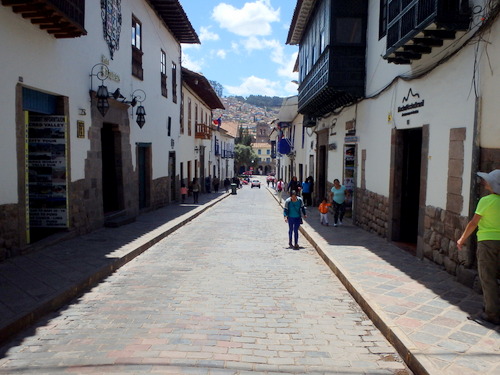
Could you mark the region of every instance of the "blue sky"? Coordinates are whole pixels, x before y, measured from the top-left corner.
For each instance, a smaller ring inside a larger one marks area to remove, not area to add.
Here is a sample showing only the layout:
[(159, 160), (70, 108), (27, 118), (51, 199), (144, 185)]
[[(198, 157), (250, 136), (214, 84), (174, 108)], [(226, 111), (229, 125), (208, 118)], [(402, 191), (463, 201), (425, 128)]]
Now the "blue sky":
[(299, 47), (285, 45), (296, 1), (288, 0), (180, 0), (181, 4), (201, 41), (201, 45), (182, 45), (183, 54), (182, 65), (189, 69), (202, 74), (208, 79), (219, 82), (224, 88), (224, 96), (235, 95), (261, 95), (287, 97), (297, 94), (297, 84), (290, 81), (297, 80), (297, 74), (292, 72)]

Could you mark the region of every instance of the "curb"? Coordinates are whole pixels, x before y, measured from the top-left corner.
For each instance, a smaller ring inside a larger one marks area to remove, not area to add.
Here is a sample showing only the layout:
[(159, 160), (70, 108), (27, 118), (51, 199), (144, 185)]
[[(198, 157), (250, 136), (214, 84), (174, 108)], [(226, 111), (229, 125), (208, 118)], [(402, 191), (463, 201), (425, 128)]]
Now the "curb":
[[(416, 375), (438, 375), (442, 373), (422, 354), (417, 353), (418, 349), (402, 330), (396, 325), (387, 323), (391, 320), (386, 317), (384, 312), (379, 309), (376, 303), (363, 294), (362, 288), (353, 281), (349, 280), (349, 273), (343, 269), (341, 265), (335, 263), (333, 259), (328, 256), (324, 250), (328, 245), (325, 241), (316, 240), (310, 232), (315, 231), (308, 223), (304, 222), (299, 228), (300, 232), (311, 244), (326, 264), (339, 279), (344, 286), (369, 318), (381, 332), (384, 336), (395, 348), (412, 372)], [(277, 199), (272, 189), (268, 188), (269, 192), (280, 206), (284, 206), (276, 200)]]
[(20, 317), (16, 318), (11, 322), (0, 328), (0, 345), (21, 331), (31, 326), (44, 316), (51, 312), (56, 311), (94, 286), (123, 266), (178, 229), (194, 219), (230, 195), (228, 192), (219, 197), (173, 220), (174, 225), (165, 224), (155, 231), (159, 232), (151, 237), (145, 235), (146, 239), (139, 239), (133, 249), (127, 252), (113, 261), (59, 294), (42, 303), (32, 311)]

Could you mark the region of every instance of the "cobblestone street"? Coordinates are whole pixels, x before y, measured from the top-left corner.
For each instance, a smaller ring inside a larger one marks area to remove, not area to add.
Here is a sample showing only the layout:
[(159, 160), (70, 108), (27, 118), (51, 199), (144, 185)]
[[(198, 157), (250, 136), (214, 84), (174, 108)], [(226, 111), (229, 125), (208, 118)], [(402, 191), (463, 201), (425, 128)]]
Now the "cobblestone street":
[(39, 322), (33, 329), (24, 331), (3, 347), (0, 362), (0, 374), (302, 374), (411, 374), (394, 349), (366, 316), (313, 248), (301, 234), (299, 251), (288, 249), (287, 226), (283, 219), (281, 209), (266, 189), (252, 189), (245, 187), (236, 195), (223, 200), (124, 266), (73, 303)]

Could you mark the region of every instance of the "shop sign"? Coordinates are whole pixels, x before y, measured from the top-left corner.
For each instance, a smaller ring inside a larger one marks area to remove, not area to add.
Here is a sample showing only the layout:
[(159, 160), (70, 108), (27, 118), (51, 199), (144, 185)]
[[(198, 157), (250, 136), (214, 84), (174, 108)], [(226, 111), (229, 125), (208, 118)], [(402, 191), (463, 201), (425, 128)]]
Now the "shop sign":
[(420, 93), (413, 93), (412, 89), (410, 88), (407, 95), (402, 99), (402, 105), (398, 107), (398, 113), (401, 113), (401, 116), (407, 116), (419, 113), (418, 108), (424, 107), (425, 101), (420, 99)]

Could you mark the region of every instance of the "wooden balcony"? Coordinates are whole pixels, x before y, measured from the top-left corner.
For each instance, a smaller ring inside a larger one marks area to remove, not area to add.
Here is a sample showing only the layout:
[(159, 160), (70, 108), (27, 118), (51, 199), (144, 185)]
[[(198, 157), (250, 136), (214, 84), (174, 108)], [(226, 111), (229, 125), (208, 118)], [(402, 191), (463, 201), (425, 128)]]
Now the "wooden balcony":
[(201, 123), (197, 123), (196, 125), (195, 138), (198, 139), (211, 139), (212, 131), (211, 127), (209, 125)]
[(414, 60), (421, 59), (423, 54), (430, 54), (433, 48), (439, 48), (443, 46), (445, 40), (455, 40), (457, 31), (464, 31), (468, 29), (470, 20), (470, 10), (466, 2), (462, 0), (393, 0), (388, 2), (387, 33), (387, 48), (384, 56), (389, 62), (397, 64), (410, 64)]
[(20, 15), (26, 19), (30, 19), (33, 24), (37, 25), (43, 30), (57, 38), (73, 38), (82, 36), (88, 34), (84, 28), (85, 4), (85, 0), (2, 0), (2, 5), (12, 7), (13, 12)]
[(298, 102), (298, 109), (300, 113), (307, 114), (313, 117), (318, 117), (351, 103), (364, 95), (365, 79), (365, 45), (361, 46), (328, 46), (319, 58), (309, 73), (301, 83), (299, 87)]

